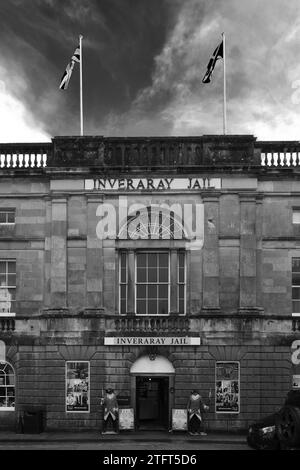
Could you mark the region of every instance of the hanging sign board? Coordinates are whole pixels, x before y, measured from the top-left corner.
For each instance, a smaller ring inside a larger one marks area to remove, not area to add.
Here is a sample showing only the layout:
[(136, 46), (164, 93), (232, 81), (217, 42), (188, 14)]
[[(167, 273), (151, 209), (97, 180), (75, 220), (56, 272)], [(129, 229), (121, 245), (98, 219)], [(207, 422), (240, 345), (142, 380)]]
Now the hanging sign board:
[(119, 430), (134, 430), (135, 426), (134, 425), (134, 409), (132, 408), (119, 408)]
[(172, 430), (175, 431), (186, 431), (187, 429), (187, 410), (185, 409), (172, 409)]

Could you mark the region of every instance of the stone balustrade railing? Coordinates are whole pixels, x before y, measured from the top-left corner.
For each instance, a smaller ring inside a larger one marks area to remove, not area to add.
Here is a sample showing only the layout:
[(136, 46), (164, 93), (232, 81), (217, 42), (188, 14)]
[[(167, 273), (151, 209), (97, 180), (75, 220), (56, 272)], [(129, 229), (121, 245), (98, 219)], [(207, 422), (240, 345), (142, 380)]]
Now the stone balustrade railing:
[(239, 135), (215, 136), (211, 135), (194, 137), (141, 137), (119, 138), (96, 136), (74, 137), (57, 137), (48, 143), (16, 143), (0, 144), (0, 171), (11, 170), (25, 171), (32, 170), (47, 171), (52, 169), (96, 167), (103, 171), (112, 170), (120, 172), (139, 171), (150, 172), (160, 170), (173, 170), (179, 173), (187, 173), (195, 170), (210, 169), (216, 169), (220, 171), (228, 169), (251, 168), (264, 171), (268, 169), (286, 169), (300, 166), (300, 141), (257, 141), (252, 135)]
[(14, 170), (19, 169), (26, 170), (46, 167), (49, 156), (52, 152), (52, 143), (16, 143), (14, 144), (0, 144), (0, 170), (7, 169)]
[(297, 332), (295, 331), (300, 331), (300, 318), (293, 318), (292, 321), (292, 331)]
[(189, 319), (185, 317), (176, 316), (160, 317), (147, 317), (137, 316), (135, 317), (131, 317), (117, 318), (114, 322), (116, 331), (122, 333), (122, 332), (143, 333), (147, 334), (148, 333), (187, 333), (189, 329)]
[(0, 331), (4, 332), (15, 331), (15, 319), (13, 318), (9, 318), (4, 317), (0, 318)]

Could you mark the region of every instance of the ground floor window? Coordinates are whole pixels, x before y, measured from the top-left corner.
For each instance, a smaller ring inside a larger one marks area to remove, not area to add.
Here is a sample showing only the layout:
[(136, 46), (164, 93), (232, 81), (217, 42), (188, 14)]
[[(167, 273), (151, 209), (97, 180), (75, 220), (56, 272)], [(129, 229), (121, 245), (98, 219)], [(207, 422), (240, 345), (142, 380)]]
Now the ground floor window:
[(216, 362), (216, 412), (227, 413), (240, 413), (240, 366), (239, 362)]
[(90, 390), (89, 386), (90, 380), (89, 361), (66, 361), (66, 412), (89, 412), (90, 394)]
[(0, 411), (7, 410), (15, 410), (15, 376), (13, 368), (9, 363), (5, 362), (0, 362)]

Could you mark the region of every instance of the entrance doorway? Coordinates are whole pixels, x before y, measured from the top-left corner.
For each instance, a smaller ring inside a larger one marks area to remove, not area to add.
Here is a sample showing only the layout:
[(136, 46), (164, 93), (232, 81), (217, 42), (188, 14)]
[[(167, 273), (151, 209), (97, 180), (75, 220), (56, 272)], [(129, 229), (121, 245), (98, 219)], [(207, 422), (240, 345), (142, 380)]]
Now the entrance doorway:
[(132, 365), (130, 369), (131, 379), (131, 404), (134, 409), (136, 428), (140, 430), (167, 430), (169, 426), (171, 411), (174, 406), (174, 398), (175, 370), (171, 362), (164, 356), (158, 355), (153, 358), (148, 355), (144, 355), (139, 357)]
[(136, 409), (137, 427), (141, 430), (152, 430), (167, 429), (168, 427), (169, 411), (169, 377), (157, 376), (136, 376)]

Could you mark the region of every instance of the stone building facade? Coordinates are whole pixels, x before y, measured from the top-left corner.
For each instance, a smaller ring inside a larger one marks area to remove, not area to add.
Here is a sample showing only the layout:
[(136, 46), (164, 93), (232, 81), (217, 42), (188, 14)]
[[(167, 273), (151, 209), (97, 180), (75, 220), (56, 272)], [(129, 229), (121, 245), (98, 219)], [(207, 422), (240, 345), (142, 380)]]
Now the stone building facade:
[(20, 415), (27, 407), (44, 409), (46, 429), (100, 429), (102, 425), (101, 398), (108, 385), (116, 390), (121, 406), (133, 408), (136, 428), (171, 427), (173, 410), (185, 409), (191, 390), (198, 389), (210, 408), (205, 417), (208, 429), (233, 431), (246, 428), (249, 423), (280, 408), (289, 389), (298, 385), (297, 368), (300, 331), (297, 270), (300, 259), (300, 213), (299, 144), (295, 142), (259, 142), (252, 136), (204, 136), (177, 138), (58, 137), (48, 144), (1, 144), (0, 193), (0, 427), (15, 429)]

